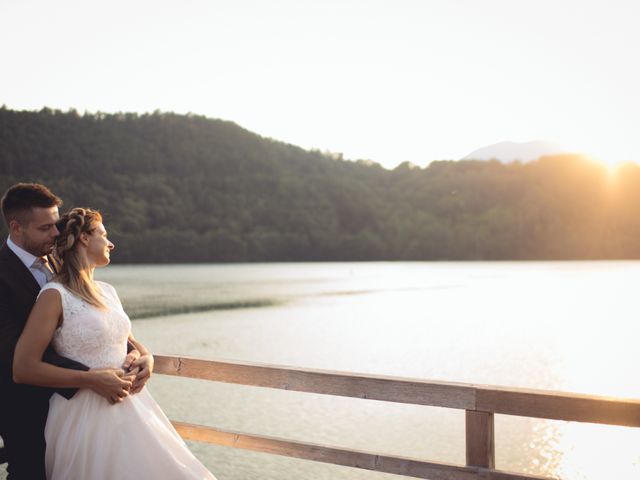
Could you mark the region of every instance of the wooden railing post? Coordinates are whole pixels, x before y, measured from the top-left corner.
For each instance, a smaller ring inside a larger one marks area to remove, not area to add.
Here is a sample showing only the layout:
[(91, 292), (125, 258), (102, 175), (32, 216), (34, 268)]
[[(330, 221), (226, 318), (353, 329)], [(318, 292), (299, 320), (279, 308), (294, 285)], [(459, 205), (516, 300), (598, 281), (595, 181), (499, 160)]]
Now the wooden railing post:
[(471, 466), (495, 469), (495, 448), (494, 425), (494, 413), (466, 410), (466, 462), (467, 466)]

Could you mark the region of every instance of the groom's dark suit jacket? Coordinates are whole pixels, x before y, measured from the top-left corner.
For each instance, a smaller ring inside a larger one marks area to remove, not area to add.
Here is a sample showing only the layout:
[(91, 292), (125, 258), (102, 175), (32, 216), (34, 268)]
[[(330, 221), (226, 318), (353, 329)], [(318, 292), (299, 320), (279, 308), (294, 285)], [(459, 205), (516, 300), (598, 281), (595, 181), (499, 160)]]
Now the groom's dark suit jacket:
[[(50, 396), (54, 390), (24, 385), (14, 384), (12, 377), (13, 354), (16, 344), (39, 292), (40, 287), (31, 273), (5, 243), (0, 248), (0, 434), (4, 441), (9, 460), (9, 480), (45, 480), (44, 465), (44, 454), (45, 450), (44, 431), (48, 410)], [(50, 346), (42, 357), (45, 361), (62, 367), (83, 370), (89, 370), (85, 366), (56, 354)], [(76, 391), (72, 389), (55, 390), (69, 399)]]

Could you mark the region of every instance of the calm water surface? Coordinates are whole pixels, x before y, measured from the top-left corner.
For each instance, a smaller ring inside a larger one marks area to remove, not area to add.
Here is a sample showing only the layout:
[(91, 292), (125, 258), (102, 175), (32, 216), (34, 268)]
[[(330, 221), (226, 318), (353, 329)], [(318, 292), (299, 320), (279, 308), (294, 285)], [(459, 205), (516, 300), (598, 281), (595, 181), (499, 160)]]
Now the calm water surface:
[[(640, 382), (638, 378), (640, 323), (635, 297), (640, 279), (640, 262), (420, 263), (248, 264), (238, 265), (111, 266), (99, 272), (98, 277), (113, 284), (134, 321), (134, 334), (155, 352), (243, 360), (335, 370), (559, 390), (635, 398), (640, 398)], [(149, 387), (170, 418), (240, 431), (448, 463), (464, 464), (464, 411), (393, 404), (156, 376)], [(640, 429), (496, 416), (496, 460), (498, 469), (556, 476), (573, 480), (640, 479)], [(390, 479), (399, 477), (190, 442), (192, 449), (221, 480)]]

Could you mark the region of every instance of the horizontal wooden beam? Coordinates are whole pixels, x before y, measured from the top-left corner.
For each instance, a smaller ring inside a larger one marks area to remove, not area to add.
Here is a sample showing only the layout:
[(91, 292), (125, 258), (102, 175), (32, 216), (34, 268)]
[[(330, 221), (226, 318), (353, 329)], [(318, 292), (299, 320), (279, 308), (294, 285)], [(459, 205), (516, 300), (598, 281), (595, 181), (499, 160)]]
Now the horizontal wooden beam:
[(475, 409), (475, 393), (472, 386), (450, 382), (429, 381), (383, 376), (279, 366), (246, 362), (219, 360), (207, 360), (184, 357), (154, 355), (155, 361), (155, 372), (222, 382), (305, 392), (422, 405), (437, 406), (462, 409)]
[(595, 396), (555, 391), (516, 389), (493, 386), (491, 387), (478, 387), (476, 391), (476, 410), (493, 412), (503, 414), (559, 420), (636, 427), (640, 427), (640, 400)]
[(410, 458), (382, 455), (354, 450), (341, 449), (319, 444), (305, 443), (271, 437), (222, 430), (215, 428), (173, 421), (175, 428), (184, 439), (205, 442), (224, 446), (261, 452), (380, 472), (432, 480), (549, 480), (542, 477), (499, 471), (484, 468), (460, 466), (429, 462)]
[(158, 373), (230, 383), (297, 391), (420, 405), (424, 405), (548, 419), (640, 427), (640, 400), (603, 397), (560, 392), (437, 381), (387, 376), (352, 373), (225, 360), (208, 360), (158, 354), (155, 358), (155, 371)]

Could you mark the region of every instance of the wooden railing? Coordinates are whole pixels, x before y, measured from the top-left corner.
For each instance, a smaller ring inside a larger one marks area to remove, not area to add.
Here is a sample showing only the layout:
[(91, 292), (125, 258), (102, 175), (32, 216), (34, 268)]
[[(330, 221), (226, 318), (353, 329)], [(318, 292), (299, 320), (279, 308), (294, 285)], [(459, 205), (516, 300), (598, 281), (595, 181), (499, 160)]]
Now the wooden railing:
[(494, 413), (548, 419), (640, 427), (640, 400), (610, 398), (540, 390), (522, 389), (339, 372), (224, 360), (208, 360), (157, 354), (154, 361), (156, 373), (231, 383), (296, 391), (466, 410), (466, 466), (461, 466), (338, 448), (271, 437), (223, 430), (212, 427), (173, 422), (179, 433), (186, 439), (304, 459), (417, 478), (436, 480), (521, 480), (543, 479), (537, 476), (500, 471), (495, 468)]

